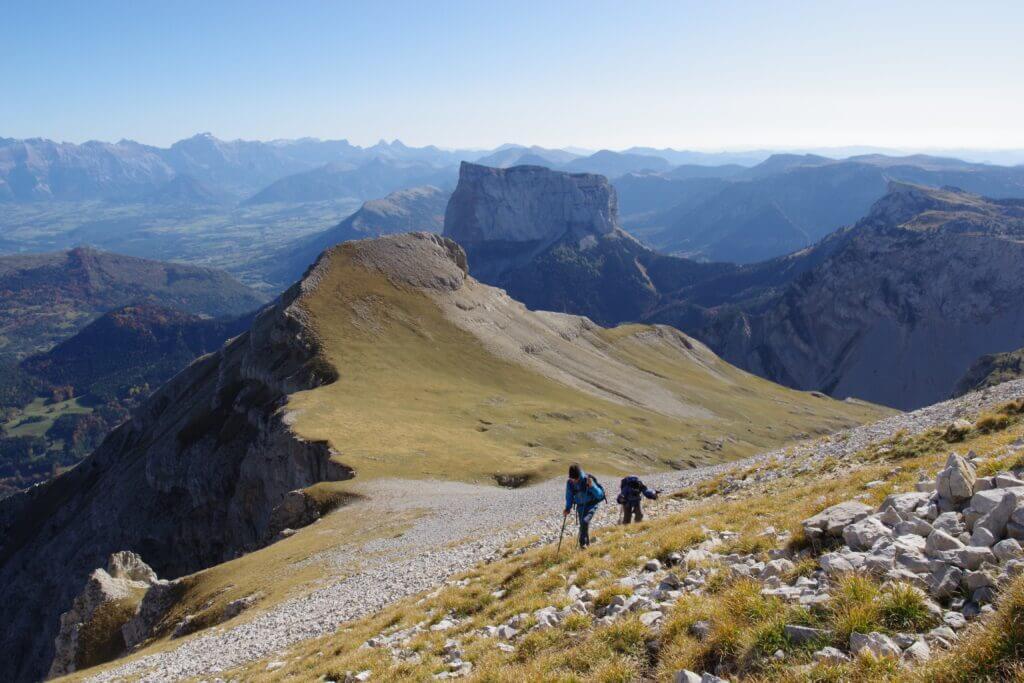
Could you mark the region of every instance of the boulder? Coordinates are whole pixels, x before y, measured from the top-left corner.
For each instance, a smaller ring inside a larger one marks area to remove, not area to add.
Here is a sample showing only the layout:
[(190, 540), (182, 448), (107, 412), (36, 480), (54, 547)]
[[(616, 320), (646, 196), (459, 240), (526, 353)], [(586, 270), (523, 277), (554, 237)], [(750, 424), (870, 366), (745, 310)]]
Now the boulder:
[(790, 624), (784, 625), (784, 635), (794, 645), (802, 645), (813, 642), (826, 641), (830, 640), (832, 636), (832, 632), (828, 630), (818, 629), (800, 625)]
[(902, 653), (899, 647), (890, 637), (878, 632), (872, 632), (868, 634), (852, 633), (850, 637), (849, 646), (851, 652), (856, 655), (866, 654), (879, 658), (899, 658)]
[(673, 677), (673, 683), (701, 683), (702, 679), (700, 675), (688, 670), (680, 670), (675, 673)]
[(919, 638), (903, 652), (903, 656), (904, 660), (917, 664), (925, 663), (931, 659), (931, 650), (928, 644), (923, 638)]
[(1002, 473), (994, 476), (994, 485), (998, 488), (1015, 488), (1024, 487), (1024, 481), (1023, 481), (1017, 477), (1007, 473)]
[(931, 523), (934, 529), (943, 531), (952, 536), (956, 536), (963, 532), (965, 529), (961, 516), (954, 512), (948, 512), (938, 515)]
[(965, 573), (962, 580), (965, 587), (971, 592), (983, 587), (991, 587), (996, 585), (996, 577), (984, 570), (974, 570)]
[(830, 507), (803, 521), (802, 525), (807, 535), (813, 539), (825, 535), (840, 538), (845, 527), (866, 518), (873, 511), (870, 507), (858, 501), (847, 501)]
[(780, 558), (766, 563), (760, 574), (762, 579), (766, 579), (772, 577), (782, 577), (796, 568), (793, 562), (784, 558)]
[(870, 549), (878, 539), (892, 536), (892, 531), (875, 516), (869, 516), (845, 527), (842, 534), (845, 543), (854, 550), (862, 551)]
[(947, 459), (946, 466), (938, 475), (936, 479), (936, 489), (940, 499), (957, 504), (970, 499), (974, 492), (974, 485), (977, 478), (974, 466), (957, 453), (951, 453)]
[(1006, 539), (995, 544), (992, 548), (994, 554), (997, 560), (1004, 563), (1014, 559), (1018, 559), (1024, 556), (1024, 550), (1016, 539)]
[(975, 570), (987, 563), (992, 564), (996, 564), (996, 557), (990, 548), (977, 546), (967, 546), (954, 553), (959, 566), (968, 570)]
[(935, 529), (926, 539), (925, 553), (931, 557), (936, 556), (939, 552), (957, 550), (964, 548), (964, 544), (947, 533), (939, 529)]
[(958, 591), (963, 575), (963, 571), (959, 568), (952, 565), (939, 563), (933, 570), (928, 580), (929, 584), (929, 592), (936, 598), (941, 600), (953, 596)]
[(650, 627), (663, 618), (663, 613), (657, 610), (653, 610), (642, 613), (639, 618), (643, 625)]
[(970, 545), (974, 546), (987, 547), (994, 545), (996, 539), (993, 533), (987, 528), (981, 525), (977, 525), (970, 537)]
[(909, 518), (920, 505), (929, 503), (931, 495), (929, 492), (907, 492), (891, 494), (885, 498), (879, 508), (879, 512), (883, 512), (890, 509), (895, 510), (905, 519)]
[(823, 570), (830, 576), (834, 576), (857, 570), (863, 567), (865, 562), (865, 557), (863, 553), (859, 553), (846, 550), (842, 550), (824, 554), (819, 557), (819, 563)]
[(850, 657), (835, 647), (828, 646), (814, 652), (812, 656), (817, 662), (829, 665), (839, 665), (850, 661)]
[(914, 535), (922, 537), (926, 537), (932, 532), (934, 528), (932, 524), (925, 520), (917, 517), (912, 518), (901, 522), (895, 525), (894, 532), (897, 536), (910, 535)]

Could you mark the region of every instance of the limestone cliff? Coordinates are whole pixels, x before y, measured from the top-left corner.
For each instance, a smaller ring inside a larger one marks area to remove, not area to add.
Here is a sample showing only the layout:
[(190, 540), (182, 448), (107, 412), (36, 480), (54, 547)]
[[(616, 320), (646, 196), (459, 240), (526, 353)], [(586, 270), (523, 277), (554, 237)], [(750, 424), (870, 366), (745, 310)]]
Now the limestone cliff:
[(617, 228), (617, 202), (614, 190), (605, 177), (592, 174), (568, 174), (537, 166), (518, 166), (506, 169), (493, 168), (462, 162), (459, 183), (449, 202), (445, 215), (446, 235), (464, 246), (470, 246), (489, 241), (521, 243), (528, 242), (550, 242), (567, 236), (580, 239), (589, 235), (607, 235)]
[(583, 314), (603, 325), (641, 318), (660, 301), (662, 294), (694, 283), (727, 267), (701, 263), (654, 253), (619, 227), (616, 193), (605, 177), (591, 174), (570, 174), (532, 165), (498, 169), (463, 162), (457, 187), (449, 201), (445, 216), (445, 236), (455, 240), (466, 249), (472, 274), (483, 282), (503, 288), (530, 308)]
[(59, 620), (94, 569), (103, 565), (112, 551), (133, 550), (163, 576), (174, 577), (222, 561), (265, 543), (273, 532), (271, 517), (288, 492), (320, 481), (347, 478), (351, 471), (333, 461), (327, 444), (300, 440), (291, 432), (281, 409), (288, 394), (333, 381), (336, 373), (318, 358), (318, 343), (295, 300), (318, 281), (315, 267), (305, 279), (260, 313), (249, 331), (228, 342), (219, 352), (199, 358), (156, 393), (79, 466), (56, 479), (0, 502), (0, 643), (6, 655), (0, 659), (0, 681), (39, 680), (50, 667)]

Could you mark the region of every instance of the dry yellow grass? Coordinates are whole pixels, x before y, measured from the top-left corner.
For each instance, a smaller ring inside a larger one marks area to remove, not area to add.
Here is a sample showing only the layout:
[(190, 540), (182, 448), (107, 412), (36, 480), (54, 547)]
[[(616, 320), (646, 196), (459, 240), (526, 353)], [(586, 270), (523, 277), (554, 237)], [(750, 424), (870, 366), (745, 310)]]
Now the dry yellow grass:
[(375, 477), (434, 478), (493, 483), (496, 474), (513, 475), (528, 482), (559, 475), (567, 462), (578, 461), (588, 469), (607, 474), (701, 465), (740, 457), (777, 445), (802, 434), (819, 434), (882, 416), (886, 411), (872, 406), (828, 399), (788, 390), (748, 374), (716, 359), (706, 364), (692, 361), (667, 345), (640, 340), (647, 326), (625, 326), (601, 333), (610, 353), (683, 398), (685, 403), (707, 409), (714, 417), (684, 419), (595, 397), (490, 354), (477, 338), (448, 321), (435, 301), (421, 291), (394, 285), (383, 274), (352, 261), (351, 243), (333, 252), (331, 265), (317, 289), (301, 301), (323, 342), (325, 357), (341, 374), (336, 383), (292, 396), (288, 408), (296, 414), (295, 431), (308, 438), (328, 440), (339, 453), (339, 460), (355, 469), (358, 480)]

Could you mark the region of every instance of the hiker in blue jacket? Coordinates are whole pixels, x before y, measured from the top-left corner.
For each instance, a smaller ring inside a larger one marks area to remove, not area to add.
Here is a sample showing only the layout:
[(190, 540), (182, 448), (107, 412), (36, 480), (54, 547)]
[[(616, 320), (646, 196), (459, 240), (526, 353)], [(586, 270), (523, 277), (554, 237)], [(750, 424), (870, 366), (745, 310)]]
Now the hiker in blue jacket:
[(595, 477), (582, 471), (578, 464), (572, 464), (569, 468), (569, 473), (565, 489), (565, 505), (563, 516), (567, 516), (574, 505), (577, 511), (579, 526), (579, 544), (582, 549), (590, 545), (589, 526), (599, 505), (605, 498), (605, 492)]
[(638, 477), (631, 475), (622, 479), (620, 485), (620, 492), (616, 500), (623, 507), (623, 524), (630, 524), (635, 515), (636, 522), (642, 521), (643, 515), (641, 504), (642, 496), (652, 500), (657, 499), (658, 492), (650, 490)]

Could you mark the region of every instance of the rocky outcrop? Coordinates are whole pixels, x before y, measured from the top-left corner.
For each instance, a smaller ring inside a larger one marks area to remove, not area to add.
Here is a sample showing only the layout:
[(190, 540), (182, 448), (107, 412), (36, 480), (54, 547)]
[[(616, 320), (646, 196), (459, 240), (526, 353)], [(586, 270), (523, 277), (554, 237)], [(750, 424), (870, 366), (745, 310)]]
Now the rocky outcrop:
[(1001, 383), (1024, 377), (1024, 347), (1014, 351), (985, 355), (975, 361), (960, 380), (953, 392), (953, 396), (957, 396), (994, 386)]
[(97, 568), (89, 577), (82, 592), (75, 598), (71, 609), (60, 616), (60, 630), (54, 642), (54, 655), (48, 674), (50, 678), (64, 675), (100, 663), (125, 651), (125, 640), (121, 629), (131, 618), (146, 591), (158, 580), (155, 572), (134, 553), (122, 550), (110, 556), (106, 569)]
[(352, 471), (333, 460), (327, 444), (302, 441), (289, 429), (283, 408), (288, 394), (334, 381), (337, 372), (318, 355), (319, 342), (308, 325), (298, 298), (318, 284), (319, 272), (315, 266), (306, 277), (258, 315), (249, 331), (227, 343), (220, 351), (200, 358), (166, 384), (79, 466), (54, 480), (0, 502), (0, 643), (10, 655), (0, 659), (0, 680), (37, 680), (49, 669), (61, 612), (68, 610), (85, 579), (112, 552), (129, 548), (163, 576), (174, 577), (220, 562), (268, 542), (276, 510), (289, 493), (321, 481), (349, 478)]

